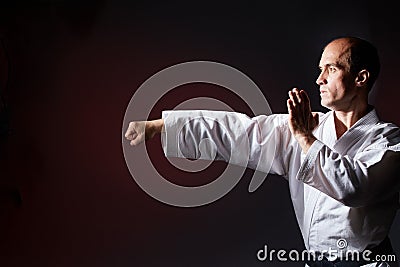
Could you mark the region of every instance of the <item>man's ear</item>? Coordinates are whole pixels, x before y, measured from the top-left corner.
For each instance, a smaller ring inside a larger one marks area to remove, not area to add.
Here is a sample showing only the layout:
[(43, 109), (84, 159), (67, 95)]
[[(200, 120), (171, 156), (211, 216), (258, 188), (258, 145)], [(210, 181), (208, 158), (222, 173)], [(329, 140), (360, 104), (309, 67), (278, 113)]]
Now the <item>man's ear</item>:
[(368, 71), (364, 69), (359, 72), (358, 73), (355, 80), (357, 88), (358, 87), (362, 87), (366, 86), (369, 79), (370, 75), (369, 71)]

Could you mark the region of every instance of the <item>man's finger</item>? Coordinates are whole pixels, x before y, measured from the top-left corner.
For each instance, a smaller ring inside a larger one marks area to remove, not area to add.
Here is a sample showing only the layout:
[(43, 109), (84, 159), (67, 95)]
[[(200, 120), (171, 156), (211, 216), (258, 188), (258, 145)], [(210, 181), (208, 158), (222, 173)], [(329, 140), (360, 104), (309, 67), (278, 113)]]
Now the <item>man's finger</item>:
[(290, 114), (294, 111), (295, 107), (294, 108), (293, 101), (290, 99), (288, 99), (287, 102), (287, 106), (289, 114)]
[(302, 99), (303, 100), (300, 94), (298, 89), (296, 88), (295, 88), (291, 91), (293, 91), (295, 100), (296, 100), (296, 103), (300, 103), (298, 104), (302, 103)]
[(129, 139), (127, 140), (132, 140), (137, 134), (137, 132), (133, 129), (128, 128), (125, 134), (125, 138)]
[(134, 123), (132, 122), (130, 122), (127, 131), (126, 129), (125, 137), (127, 138), (135, 132), (134, 127)]
[(144, 140), (144, 139), (143, 135), (136, 135), (136, 137), (130, 141), (130, 145), (133, 146), (135, 146), (143, 142)]
[(128, 140), (133, 140), (134, 139), (139, 135), (135, 132), (130, 134), (125, 138)]
[(310, 102), (310, 100), (307, 93), (303, 90), (302, 91), (301, 89), (300, 94), (303, 100), (306, 104), (309, 104)]
[(312, 113), (313, 118), (317, 126), (318, 124), (319, 126), (319, 114), (317, 113)]
[(289, 93), (288, 91), (289, 97), (292, 103), (293, 107), (297, 104), (298, 104), (298, 102), (297, 98), (294, 93), (293, 91), (289, 91)]
[(124, 136), (126, 137), (124, 138), (128, 138), (130, 134), (130, 130), (128, 128), (127, 130)]

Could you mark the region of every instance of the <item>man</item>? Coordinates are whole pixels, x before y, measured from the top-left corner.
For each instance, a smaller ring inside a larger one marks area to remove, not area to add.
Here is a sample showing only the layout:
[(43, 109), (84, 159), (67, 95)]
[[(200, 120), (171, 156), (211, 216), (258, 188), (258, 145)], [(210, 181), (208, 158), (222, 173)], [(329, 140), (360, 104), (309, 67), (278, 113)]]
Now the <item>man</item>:
[[(316, 81), (320, 88), (321, 104), (331, 110), (327, 113), (312, 113), (306, 92), (296, 88), (290, 91), (287, 102), (288, 114), (278, 114), (249, 118), (245, 115), (231, 112), (201, 111), (164, 111), (162, 119), (145, 122), (131, 122), (125, 135), (132, 145), (136, 145), (162, 131), (164, 151), (167, 156), (182, 156), (192, 158), (212, 158), (212, 153), (200, 153), (198, 144), (205, 138), (213, 140), (217, 147), (217, 159), (240, 163), (244, 153), (232, 153), (232, 148), (244, 138), (249, 138), (250, 159), (247, 167), (256, 168), (259, 161), (264, 159), (263, 146), (274, 142), (276, 151), (271, 168), (269, 172), (283, 176), (288, 180), (290, 192), (297, 218), (307, 250), (319, 252), (323, 256), (306, 262), (311, 266), (398, 266), (393, 262), (383, 262), (378, 258), (380, 254), (388, 255), (393, 253), (388, 236), (389, 231), (399, 205), (400, 171), (400, 131), (397, 126), (380, 121), (373, 107), (368, 104), (368, 94), (377, 78), (380, 68), (377, 50), (367, 41), (354, 37), (344, 37), (333, 40), (324, 48), (319, 65), (321, 71)], [(357, 262), (350, 263), (345, 261), (354, 260), (343, 257), (347, 251), (360, 252), (371, 251), (366, 258), (360, 256)], [(331, 255), (326, 252), (330, 250), (340, 250), (341, 254)], [(339, 246), (339, 242), (345, 242), (347, 246)], [(242, 127), (237, 127), (239, 121)], [(210, 120), (204, 118), (215, 118)]]

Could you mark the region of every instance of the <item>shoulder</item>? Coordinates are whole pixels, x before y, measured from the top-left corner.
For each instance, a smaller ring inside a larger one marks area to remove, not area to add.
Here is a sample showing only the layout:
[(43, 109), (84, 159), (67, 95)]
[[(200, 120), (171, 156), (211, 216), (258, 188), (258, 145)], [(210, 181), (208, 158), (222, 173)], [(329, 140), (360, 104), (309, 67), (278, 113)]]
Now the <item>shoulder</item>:
[(371, 132), (372, 132), (379, 137), (383, 138), (388, 141), (396, 143), (400, 143), (400, 129), (396, 124), (388, 122), (379, 121), (371, 130)]
[(398, 143), (400, 143), (400, 128), (395, 124), (391, 122), (388, 122), (381, 120), (377, 114), (376, 110), (374, 109), (371, 113), (375, 116), (377, 121), (373, 127), (371, 127), (370, 132), (371, 132), (377, 135), (382, 138), (389, 139), (397, 140)]
[(396, 125), (392, 123), (382, 121), (378, 121), (375, 125), (372, 126), (367, 130), (366, 135), (370, 139), (372, 144), (371, 148), (381, 148), (388, 149), (396, 151), (400, 151), (400, 128)]

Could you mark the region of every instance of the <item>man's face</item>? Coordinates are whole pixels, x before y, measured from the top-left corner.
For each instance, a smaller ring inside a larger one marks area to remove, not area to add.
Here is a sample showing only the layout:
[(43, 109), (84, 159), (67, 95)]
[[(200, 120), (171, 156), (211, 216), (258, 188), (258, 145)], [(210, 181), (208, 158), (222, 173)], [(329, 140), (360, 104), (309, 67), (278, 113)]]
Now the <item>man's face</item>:
[(344, 41), (334, 41), (325, 48), (320, 60), (319, 67), (321, 71), (316, 81), (316, 82), (320, 87), (321, 105), (332, 110), (341, 110), (345, 111), (351, 109), (353, 101), (356, 95), (355, 76), (350, 74), (349, 67), (347, 60), (348, 50), (349, 45)]

